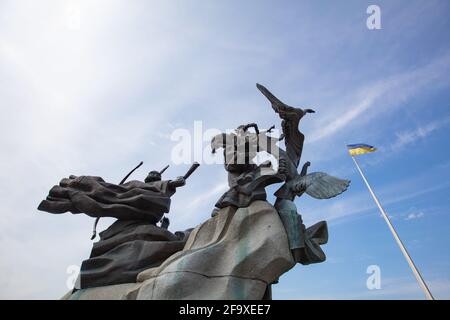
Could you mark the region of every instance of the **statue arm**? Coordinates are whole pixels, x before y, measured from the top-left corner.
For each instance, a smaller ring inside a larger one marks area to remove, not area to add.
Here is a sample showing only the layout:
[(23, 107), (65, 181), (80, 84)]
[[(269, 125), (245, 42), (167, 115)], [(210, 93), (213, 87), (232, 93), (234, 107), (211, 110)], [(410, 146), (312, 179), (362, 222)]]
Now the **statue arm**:
[(250, 128), (254, 128), (257, 135), (258, 133), (259, 135), (259, 129), (257, 124), (255, 123), (250, 123), (244, 126), (244, 131), (246, 131)]
[(186, 183), (186, 179), (185, 181), (184, 177), (180, 176), (181, 177), (178, 177), (174, 180), (169, 180), (168, 185), (169, 188), (171, 189), (175, 189), (179, 187), (184, 186)]

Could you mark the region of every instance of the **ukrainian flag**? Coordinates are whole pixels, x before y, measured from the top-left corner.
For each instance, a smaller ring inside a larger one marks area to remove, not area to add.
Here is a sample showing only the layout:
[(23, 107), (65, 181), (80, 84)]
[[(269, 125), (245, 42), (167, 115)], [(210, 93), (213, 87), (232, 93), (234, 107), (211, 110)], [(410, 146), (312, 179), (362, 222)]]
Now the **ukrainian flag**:
[(348, 150), (350, 155), (352, 156), (359, 155), (376, 151), (377, 150), (375, 147), (365, 144), (350, 144), (352, 145), (347, 145)]

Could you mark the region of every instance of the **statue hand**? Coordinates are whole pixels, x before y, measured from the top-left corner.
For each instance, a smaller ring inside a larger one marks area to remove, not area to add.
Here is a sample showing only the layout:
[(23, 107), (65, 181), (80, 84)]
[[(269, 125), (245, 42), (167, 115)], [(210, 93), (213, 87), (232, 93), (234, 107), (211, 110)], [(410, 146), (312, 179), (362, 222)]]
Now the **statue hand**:
[(184, 177), (180, 176), (178, 177), (177, 177), (175, 181), (177, 185), (177, 187), (180, 187), (185, 185), (186, 183), (186, 181)]

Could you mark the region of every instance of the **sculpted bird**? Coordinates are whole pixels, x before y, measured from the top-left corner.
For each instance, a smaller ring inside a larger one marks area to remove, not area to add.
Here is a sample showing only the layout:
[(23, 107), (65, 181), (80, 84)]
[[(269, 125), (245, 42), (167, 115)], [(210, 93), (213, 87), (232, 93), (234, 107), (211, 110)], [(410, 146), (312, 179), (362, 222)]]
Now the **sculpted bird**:
[[(307, 175), (307, 169), (310, 165), (310, 162), (306, 162), (303, 167), (301, 173), (296, 175), (284, 184), (281, 188), (276, 191), (275, 195), (277, 198), (286, 199), (293, 201), (297, 195), (299, 197), (305, 193), (314, 198), (319, 199), (327, 199), (335, 197), (347, 190), (350, 184), (350, 180), (340, 179), (322, 172), (314, 172)], [(282, 172), (285, 169), (281, 168)]]
[(282, 120), (281, 126), (282, 126), (286, 147), (286, 152), (293, 163), (298, 166), (301, 156), (305, 137), (298, 129), (299, 121), (308, 113), (315, 113), (315, 111), (311, 109), (303, 109), (290, 106), (282, 102), (276, 97), (266, 88), (260, 84), (256, 84), (257, 87), (261, 92), (270, 102), (274, 111), (277, 113)]
[(286, 150), (278, 148), (278, 173), (284, 176), (285, 183), (275, 192), (276, 200), (274, 206), (278, 212), (288, 235), (289, 245), (295, 261), (304, 264), (316, 263), (324, 261), (326, 257), (320, 246), (328, 241), (328, 234), (326, 222), (322, 221), (310, 227), (306, 228), (294, 202), (295, 197), (300, 197), (305, 193), (316, 199), (329, 199), (342, 193), (348, 188), (350, 181), (334, 177), (322, 172), (307, 173), (310, 162), (305, 163), (300, 173), (297, 171), (300, 161), (305, 137), (298, 127), (301, 119), (308, 113), (315, 113), (313, 109), (304, 109), (292, 107), (282, 102), (261, 84), (255, 85), (270, 102), (273, 109), (282, 120), (283, 135), (285, 139)]

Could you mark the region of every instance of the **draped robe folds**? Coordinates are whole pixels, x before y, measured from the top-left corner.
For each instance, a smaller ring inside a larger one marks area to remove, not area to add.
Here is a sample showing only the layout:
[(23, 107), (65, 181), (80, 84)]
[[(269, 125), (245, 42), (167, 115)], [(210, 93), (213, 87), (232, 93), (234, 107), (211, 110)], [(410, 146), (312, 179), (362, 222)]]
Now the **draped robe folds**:
[(190, 230), (174, 233), (155, 225), (169, 211), (171, 202), (170, 198), (177, 189), (169, 187), (169, 181), (158, 181), (146, 183), (139, 181), (132, 181), (119, 185), (108, 183), (99, 177), (89, 176), (71, 177), (67, 179), (62, 179), (59, 185), (52, 188), (47, 198), (41, 202), (38, 209), (52, 213), (58, 213), (70, 212), (75, 214), (84, 213), (92, 217), (113, 217), (119, 219), (108, 228), (100, 234), (100, 241), (94, 243), (90, 257), (82, 263), (79, 282), (75, 289), (81, 289), (126, 283), (132, 283), (136, 281), (137, 274), (146, 269), (158, 266), (174, 253), (182, 250), (189, 234)]
[(91, 176), (82, 176), (76, 177), (72, 176), (68, 179), (62, 179), (59, 185), (52, 188), (49, 193), (47, 199), (42, 201), (38, 208), (40, 210), (58, 214), (66, 212), (76, 213), (84, 213), (92, 217), (112, 217), (123, 220), (144, 220), (149, 222), (155, 224), (161, 219), (164, 214), (169, 212), (170, 204), (170, 197), (175, 193), (175, 189), (169, 188), (168, 181), (159, 181), (147, 183), (139, 181), (132, 181), (119, 185), (105, 182), (102, 178)]
[(107, 229), (100, 233), (100, 241), (94, 243), (89, 259), (83, 261), (80, 271), (80, 289), (126, 283), (134, 283), (138, 274), (142, 271), (153, 267), (157, 267), (173, 254), (183, 249), (189, 234), (190, 230), (178, 232), (174, 234), (167, 230), (141, 220), (118, 220)]

